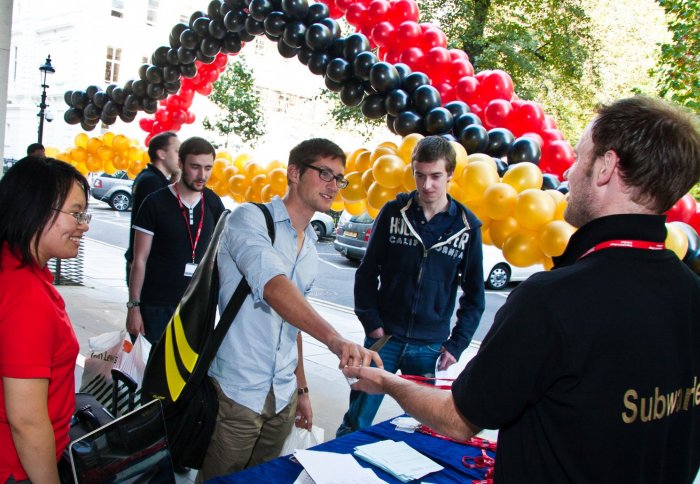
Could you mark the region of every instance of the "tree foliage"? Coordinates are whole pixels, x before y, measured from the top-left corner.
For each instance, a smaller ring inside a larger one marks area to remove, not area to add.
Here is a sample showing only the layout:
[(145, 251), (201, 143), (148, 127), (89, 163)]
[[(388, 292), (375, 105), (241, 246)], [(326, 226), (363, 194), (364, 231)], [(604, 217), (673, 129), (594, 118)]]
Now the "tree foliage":
[(669, 19), (668, 28), (673, 36), (672, 41), (661, 44), (661, 54), (658, 67), (652, 72), (659, 77), (659, 95), (700, 113), (700, 3), (696, 1), (682, 0), (658, 0), (659, 4), (663, 7)]
[(206, 118), (202, 122), (205, 129), (217, 132), (225, 137), (224, 147), (228, 147), (231, 134), (236, 135), (244, 143), (254, 146), (257, 139), (264, 135), (264, 118), (259, 99), (254, 90), (254, 77), (252, 69), (247, 66), (243, 57), (239, 55), (227, 68), (214, 85), (213, 90), (208, 99), (221, 109), (221, 113), (216, 116), (213, 122)]

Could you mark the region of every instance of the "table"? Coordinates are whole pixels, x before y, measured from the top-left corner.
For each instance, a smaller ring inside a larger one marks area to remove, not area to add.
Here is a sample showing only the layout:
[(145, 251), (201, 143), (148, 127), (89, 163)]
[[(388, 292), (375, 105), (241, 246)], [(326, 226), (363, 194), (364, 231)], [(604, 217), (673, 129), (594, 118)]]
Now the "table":
[[(427, 475), (418, 482), (434, 483), (449, 482), (467, 482), (484, 479), (485, 469), (469, 469), (462, 464), (462, 456), (480, 456), (483, 452), (478, 448), (453, 442), (416, 432), (411, 434), (395, 430), (395, 426), (389, 420), (316, 446), (312, 450), (341, 453), (351, 453), (356, 446), (388, 439), (405, 442), (416, 450), (430, 458), (445, 468), (440, 472)], [(240, 472), (216, 478), (206, 482), (222, 484), (258, 482), (256, 483), (293, 483), (304, 467), (292, 460), (291, 456), (284, 456)], [(387, 482), (400, 484), (401, 481), (380, 469), (356, 458), (361, 466), (371, 468), (379, 478)], [(493, 452), (488, 451), (488, 456), (495, 457)]]

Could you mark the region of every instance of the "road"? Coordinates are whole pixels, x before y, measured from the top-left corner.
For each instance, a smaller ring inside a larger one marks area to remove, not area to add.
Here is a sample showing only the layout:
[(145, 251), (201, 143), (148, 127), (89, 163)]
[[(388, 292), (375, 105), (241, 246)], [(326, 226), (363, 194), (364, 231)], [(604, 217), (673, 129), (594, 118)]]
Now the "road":
[[(332, 238), (326, 238), (318, 242), (317, 249), (320, 258), (318, 278), (310, 297), (329, 302), (351, 310), (353, 306), (353, 296), (354, 274), (358, 264), (349, 260), (334, 250)], [(118, 212), (113, 210), (105, 203), (91, 200), (89, 210), (93, 215), (87, 237), (125, 249), (128, 245), (128, 229), (130, 222), (131, 212)], [(492, 324), (495, 313), (504, 303), (510, 291), (490, 291), (486, 290), (486, 308), (480, 325), (474, 337), (475, 341), (481, 341)]]

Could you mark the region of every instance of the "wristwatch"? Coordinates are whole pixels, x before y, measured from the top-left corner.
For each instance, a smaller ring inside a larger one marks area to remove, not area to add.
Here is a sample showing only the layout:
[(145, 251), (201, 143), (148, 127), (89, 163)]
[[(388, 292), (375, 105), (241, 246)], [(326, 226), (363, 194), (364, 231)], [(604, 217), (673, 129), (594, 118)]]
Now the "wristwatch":
[(128, 301), (125, 306), (129, 309), (140, 306), (140, 301), (136, 300), (132, 301)]

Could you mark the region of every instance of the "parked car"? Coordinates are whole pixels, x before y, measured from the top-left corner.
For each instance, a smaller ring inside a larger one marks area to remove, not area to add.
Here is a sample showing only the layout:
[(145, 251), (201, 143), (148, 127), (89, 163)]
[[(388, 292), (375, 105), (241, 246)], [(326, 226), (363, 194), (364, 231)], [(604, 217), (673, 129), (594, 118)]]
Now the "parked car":
[[(544, 270), (543, 266), (539, 264), (523, 268), (514, 266), (507, 262), (501, 250), (491, 245), (483, 245), (483, 270), (486, 288), (498, 290), (506, 287), (510, 281), (517, 282), (523, 281), (536, 272)], [(359, 216), (352, 217), (343, 222), (342, 216), (337, 229), (334, 245), (335, 249), (349, 259), (361, 261), (365, 253), (374, 220), (366, 213)]]
[(319, 240), (324, 238), (333, 234), (335, 226), (335, 222), (331, 216), (325, 213), (316, 211), (310, 222)]
[(95, 199), (108, 203), (114, 210), (121, 211), (125, 211), (130, 209), (132, 204), (132, 189), (133, 181), (127, 175), (125, 171), (118, 171), (111, 175), (103, 173), (94, 178), (92, 183), (91, 194)]

